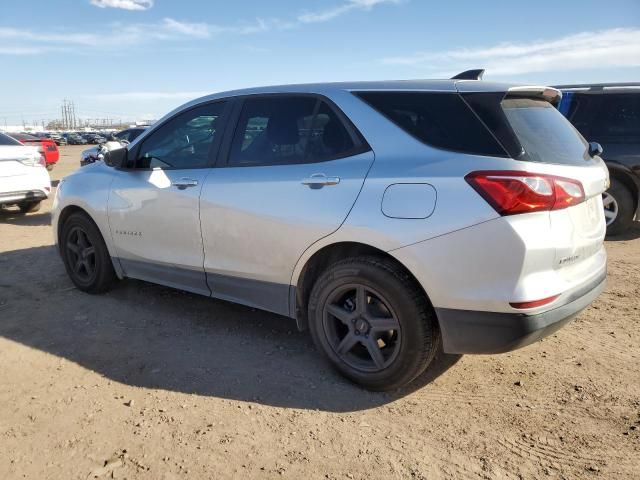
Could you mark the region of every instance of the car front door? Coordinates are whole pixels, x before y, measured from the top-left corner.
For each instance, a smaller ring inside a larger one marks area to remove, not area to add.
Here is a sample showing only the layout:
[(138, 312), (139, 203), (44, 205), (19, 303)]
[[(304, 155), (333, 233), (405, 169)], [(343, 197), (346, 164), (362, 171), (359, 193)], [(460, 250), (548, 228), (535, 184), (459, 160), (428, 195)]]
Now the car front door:
[(226, 102), (214, 102), (192, 108), (173, 117), (152, 132), (128, 153), (136, 161), (132, 168), (116, 170), (109, 200), (109, 222), (120, 263), (127, 276), (162, 284), (210, 296), (203, 268), (203, 248), (199, 212), (199, 200), (203, 185), (209, 173), (218, 148)]
[(355, 202), (374, 157), (368, 145), (342, 113), (328, 101), (316, 95), (278, 95), (252, 96), (237, 101), (235, 111), (235, 133), (226, 140), (219, 163), (205, 181), (201, 198), (201, 216), (207, 277), (213, 296), (284, 314), (289, 314), (289, 285), (296, 262), (310, 245), (338, 229)]

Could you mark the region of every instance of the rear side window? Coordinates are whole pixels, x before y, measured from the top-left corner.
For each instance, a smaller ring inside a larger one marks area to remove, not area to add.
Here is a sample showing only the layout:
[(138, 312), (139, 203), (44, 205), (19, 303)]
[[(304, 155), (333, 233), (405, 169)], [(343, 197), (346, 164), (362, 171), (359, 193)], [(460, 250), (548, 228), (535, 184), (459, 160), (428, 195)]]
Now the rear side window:
[(21, 145), (21, 143), (15, 139), (9, 136), (2, 133), (0, 133), (0, 145), (3, 146), (12, 146)]
[(275, 96), (248, 98), (244, 102), (233, 139), (229, 161), (230, 166), (283, 165), (326, 161), (360, 153), (362, 149), (353, 138), (339, 117), (326, 102), (312, 96), (297, 96), (293, 95)]
[(554, 106), (545, 100), (524, 98), (506, 98), (502, 103), (502, 108), (511, 127), (522, 147), (523, 151), (518, 160), (559, 164), (582, 165), (590, 158), (588, 154), (588, 144), (573, 126)]
[(507, 153), (457, 93), (401, 92), (356, 92), (355, 94), (402, 129), (424, 143), (442, 149), (474, 154), (506, 157)]
[(640, 141), (640, 94), (636, 93), (623, 93), (621, 94), (605, 94), (601, 96), (601, 104), (599, 114), (595, 116), (589, 139), (595, 141), (603, 143), (636, 143)]

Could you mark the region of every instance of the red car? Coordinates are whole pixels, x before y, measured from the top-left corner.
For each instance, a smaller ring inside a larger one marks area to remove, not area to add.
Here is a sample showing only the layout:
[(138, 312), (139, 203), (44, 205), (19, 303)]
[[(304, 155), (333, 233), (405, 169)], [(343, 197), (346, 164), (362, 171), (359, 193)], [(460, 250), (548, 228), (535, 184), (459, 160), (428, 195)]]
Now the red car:
[(59, 150), (56, 144), (52, 139), (43, 137), (37, 137), (32, 135), (20, 133), (9, 133), (8, 135), (12, 137), (27, 146), (36, 146), (40, 152), (45, 158), (47, 170), (52, 170), (54, 165), (59, 161)]

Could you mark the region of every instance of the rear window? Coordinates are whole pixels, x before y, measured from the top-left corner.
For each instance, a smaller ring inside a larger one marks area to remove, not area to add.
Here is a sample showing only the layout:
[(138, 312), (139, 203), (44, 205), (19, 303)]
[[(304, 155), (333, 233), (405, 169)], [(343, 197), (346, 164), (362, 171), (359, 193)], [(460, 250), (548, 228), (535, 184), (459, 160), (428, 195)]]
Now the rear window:
[(578, 132), (553, 105), (544, 100), (524, 98), (506, 98), (502, 103), (502, 108), (510, 125), (522, 147), (523, 153), (516, 159), (534, 162), (575, 165), (582, 165), (591, 158), (588, 153), (588, 144)]
[(437, 148), (473, 154), (506, 157), (507, 153), (488, 130), (457, 93), (405, 92), (356, 92), (354, 93), (405, 131), (424, 143)]
[(21, 143), (13, 138), (5, 134), (1, 133), (0, 134), (0, 146), (10, 146), (21, 145)]

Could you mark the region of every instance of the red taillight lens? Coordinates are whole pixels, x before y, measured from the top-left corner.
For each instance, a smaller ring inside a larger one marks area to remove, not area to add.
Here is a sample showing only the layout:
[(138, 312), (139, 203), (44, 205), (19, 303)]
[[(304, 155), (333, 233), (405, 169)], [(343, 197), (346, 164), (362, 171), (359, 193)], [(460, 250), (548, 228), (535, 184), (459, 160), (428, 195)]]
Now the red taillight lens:
[(518, 309), (526, 309), (538, 307), (551, 303), (559, 297), (559, 295), (555, 295), (553, 296), (538, 300), (525, 302), (516, 302), (510, 303), (511, 307)]
[(520, 171), (481, 171), (468, 174), (465, 179), (500, 215), (509, 215), (566, 208), (584, 201), (585, 197), (582, 185), (579, 181), (550, 175), (532, 173)]

